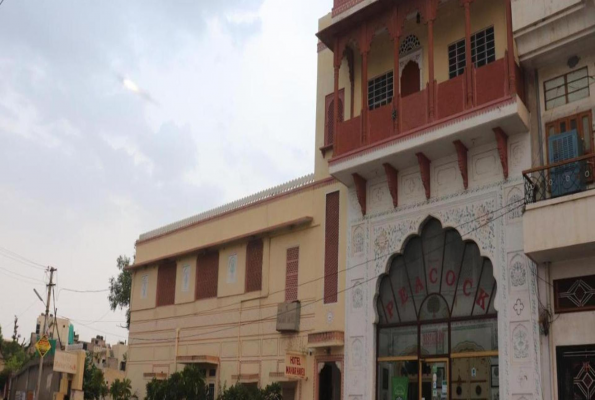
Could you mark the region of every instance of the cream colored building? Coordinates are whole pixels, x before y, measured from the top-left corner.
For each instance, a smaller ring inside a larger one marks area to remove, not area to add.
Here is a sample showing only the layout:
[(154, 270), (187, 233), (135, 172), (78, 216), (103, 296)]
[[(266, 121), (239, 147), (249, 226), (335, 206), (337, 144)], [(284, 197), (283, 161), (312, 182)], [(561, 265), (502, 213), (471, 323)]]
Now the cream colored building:
[[(204, 371), (213, 397), (218, 388), (239, 383), (263, 387), (273, 382), (282, 382), (286, 399), (311, 399), (319, 384), (334, 391), (335, 398), (340, 399), (343, 350), (344, 304), (342, 291), (346, 249), (343, 234), (346, 194), (341, 185), (323, 173), (304, 177), (238, 201), (142, 235), (137, 242), (135, 264), (130, 267), (133, 277), (131, 300), (131, 320), (127, 366), (127, 376), (132, 382), (134, 393), (142, 399), (147, 383), (154, 378), (161, 379), (191, 363), (199, 364)], [(286, 366), (300, 368), (290, 370), (304, 377), (286, 376)], [(294, 365), (285, 365), (291, 355)]]
[[(68, 344), (70, 328), (70, 320), (65, 318), (55, 318), (52, 314), (48, 319), (48, 323), (47, 330), (49, 338), (58, 340), (58, 338), (63, 346)], [(45, 319), (45, 315), (42, 314), (37, 318), (35, 335), (38, 336), (43, 331)]]

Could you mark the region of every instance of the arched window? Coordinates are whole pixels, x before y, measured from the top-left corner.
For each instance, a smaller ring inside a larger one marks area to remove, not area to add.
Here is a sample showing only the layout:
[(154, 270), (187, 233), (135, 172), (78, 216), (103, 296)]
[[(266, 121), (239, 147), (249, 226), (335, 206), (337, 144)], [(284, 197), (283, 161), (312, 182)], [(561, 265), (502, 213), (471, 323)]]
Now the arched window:
[(389, 272), (381, 278), (376, 306), (379, 319), (377, 327), (378, 399), (395, 398), (397, 392), (405, 399), (432, 399), (493, 398), (498, 386), (498, 359), (497, 314), (494, 305), (496, 294), (496, 285), (490, 260), (481, 256), (478, 246), (472, 242), (464, 241), (456, 230), (443, 228), (438, 220), (432, 218), (424, 224), (421, 235), (409, 239), (402, 253), (392, 257)]
[(403, 40), (400, 45), (399, 52), (400, 56), (402, 56), (410, 53), (420, 48), (421, 44), (417, 36), (413, 35), (408, 35)]

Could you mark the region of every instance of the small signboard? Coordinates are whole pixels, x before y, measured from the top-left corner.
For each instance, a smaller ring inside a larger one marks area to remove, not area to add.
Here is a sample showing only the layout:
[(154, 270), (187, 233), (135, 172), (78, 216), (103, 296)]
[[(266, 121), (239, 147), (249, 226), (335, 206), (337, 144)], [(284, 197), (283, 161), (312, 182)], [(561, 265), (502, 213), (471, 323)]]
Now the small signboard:
[(300, 353), (291, 353), (287, 352), (285, 359), (285, 375), (287, 378), (300, 379), (304, 379), (306, 376), (306, 360), (304, 355)]
[(54, 358), (54, 362), (53, 369), (55, 371), (67, 373), (72, 374), (76, 374), (77, 370), (77, 364), (78, 358), (76, 354), (66, 352), (56, 351)]
[(44, 357), (46, 353), (50, 351), (52, 346), (46, 335), (43, 335), (35, 345), (35, 347), (42, 358)]
[(278, 306), (277, 319), (276, 330), (282, 332), (299, 332), (301, 309), (301, 304), (298, 300), (293, 302), (281, 303)]

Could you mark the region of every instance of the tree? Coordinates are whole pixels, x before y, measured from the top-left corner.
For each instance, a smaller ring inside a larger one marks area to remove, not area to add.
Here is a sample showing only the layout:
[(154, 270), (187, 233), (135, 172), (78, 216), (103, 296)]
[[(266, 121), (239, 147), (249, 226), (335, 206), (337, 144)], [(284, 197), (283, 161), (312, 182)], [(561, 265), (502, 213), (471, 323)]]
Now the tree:
[(110, 303), (111, 310), (115, 311), (118, 308), (122, 309), (127, 308), (127, 328), (129, 328), (130, 322), (130, 302), (132, 278), (130, 271), (126, 269), (130, 264), (130, 260), (127, 256), (120, 255), (117, 260), (117, 267), (120, 272), (117, 277), (111, 277), (109, 281), (110, 285), (109, 294), (108, 298)]
[(15, 341), (4, 341), (0, 332), (0, 352), (4, 358), (5, 364), (4, 368), (0, 373), (0, 391), (1, 393), (4, 386), (10, 377), (11, 373), (19, 371), (24, 365), (32, 359), (32, 355), (29, 355), (23, 345)]
[(130, 399), (132, 393), (131, 390), (131, 382), (128, 378), (121, 381), (117, 378), (112, 384), (109, 390), (109, 394), (110, 394), (113, 400), (126, 400)]
[(187, 365), (182, 372), (177, 372), (171, 375), (168, 379), (161, 381), (154, 379), (146, 385), (147, 391), (146, 400), (206, 400), (206, 388), (203, 374), (197, 365)]
[(263, 389), (259, 389), (253, 386), (249, 386), (239, 383), (229, 388), (221, 390), (217, 400), (282, 400), (282, 390), (280, 384), (276, 383), (269, 385)]
[(99, 400), (104, 398), (108, 393), (108, 389), (103, 372), (95, 366), (92, 356), (88, 354), (85, 359), (83, 382), (84, 399), (89, 400)]

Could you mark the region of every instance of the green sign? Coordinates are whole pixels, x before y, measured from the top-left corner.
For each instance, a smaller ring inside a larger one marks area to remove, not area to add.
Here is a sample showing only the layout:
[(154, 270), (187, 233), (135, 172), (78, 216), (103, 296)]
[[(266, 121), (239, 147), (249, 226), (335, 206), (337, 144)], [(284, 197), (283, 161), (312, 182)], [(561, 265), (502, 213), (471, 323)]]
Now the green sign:
[(407, 400), (408, 396), (408, 389), (409, 381), (408, 377), (392, 377), (392, 400)]

